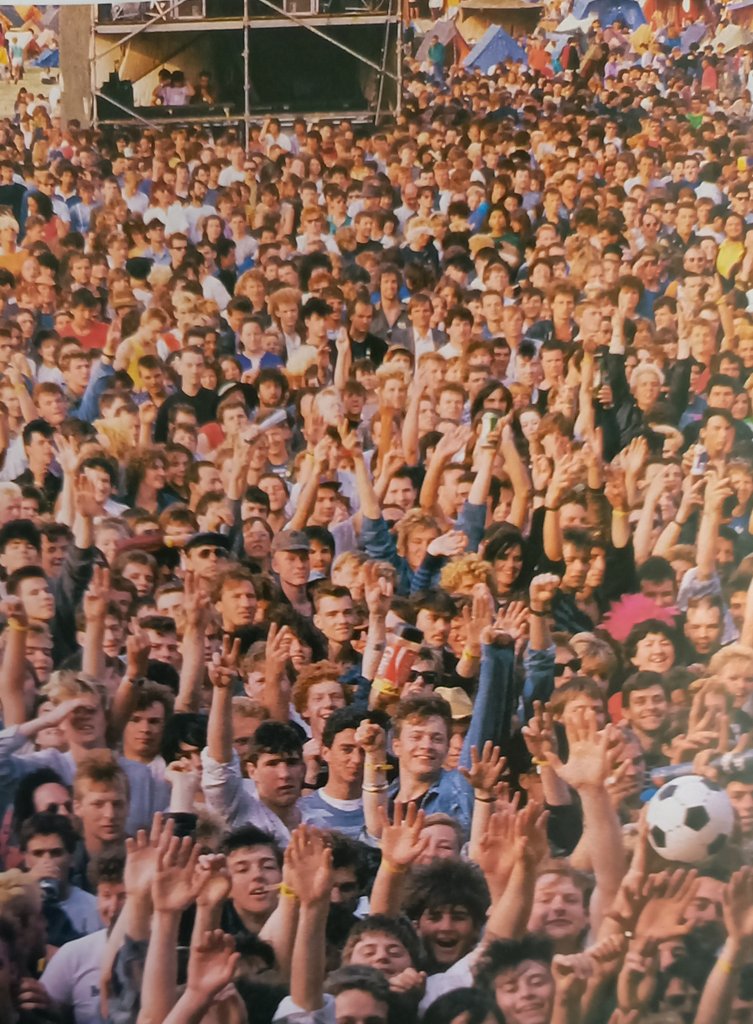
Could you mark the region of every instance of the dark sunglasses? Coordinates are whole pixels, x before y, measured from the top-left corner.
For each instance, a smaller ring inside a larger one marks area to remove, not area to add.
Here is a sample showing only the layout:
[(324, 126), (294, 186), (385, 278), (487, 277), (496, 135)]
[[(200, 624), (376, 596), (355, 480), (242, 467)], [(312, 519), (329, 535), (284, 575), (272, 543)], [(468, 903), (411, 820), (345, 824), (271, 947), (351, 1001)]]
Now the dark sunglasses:
[(554, 668), (554, 676), (557, 678), (561, 677), (567, 668), (576, 673), (581, 669), (581, 660), (578, 658), (574, 658), (566, 662), (559, 664), (555, 663)]
[(62, 803), (52, 802), (47, 805), (43, 813), (54, 814), (59, 814), (62, 808), (70, 814), (73, 814), (73, 801), (66, 801)]
[(408, 681), (414, 682), (421, 678), (425, 684), (432, 687), (435, 686), (438, 680), (438, 673), (433, 671), (416, 669), (412, 669), (409, 673)]

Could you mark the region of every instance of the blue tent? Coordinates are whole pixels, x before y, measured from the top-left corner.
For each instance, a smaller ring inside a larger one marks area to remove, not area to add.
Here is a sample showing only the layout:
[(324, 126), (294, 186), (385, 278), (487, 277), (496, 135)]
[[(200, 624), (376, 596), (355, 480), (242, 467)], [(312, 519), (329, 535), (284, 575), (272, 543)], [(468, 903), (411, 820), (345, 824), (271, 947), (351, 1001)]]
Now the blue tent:
[(498, 26), (491, 26), (476, 44), (463, 62), (463, 67), (467, 70), (478, 69), (485, 73), (494, 66), (509, 61), (526, 64), (527, 60), (526, 53), (505, 30)]
[(579, 19), (590, 15), (599, 19), (602, 28), (606, 28), (614, 22), (618, 20), (624, 23), (630, 31), (634, 31), (647, 22), (639, 3), (635, 0), (575, 0), (573, 15)]
[(33, 66), (41, 68), (59, 68), (59, 50), (55, 49), (53, 50), (47, 49), (31, 62)]

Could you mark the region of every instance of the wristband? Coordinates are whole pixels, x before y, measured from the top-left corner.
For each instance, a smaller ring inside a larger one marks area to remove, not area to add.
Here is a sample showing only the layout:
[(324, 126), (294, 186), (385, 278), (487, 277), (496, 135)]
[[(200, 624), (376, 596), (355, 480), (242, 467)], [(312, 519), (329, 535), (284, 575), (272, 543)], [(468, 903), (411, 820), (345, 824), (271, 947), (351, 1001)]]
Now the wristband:
[(538, 617), (548, 617), (552, 611), (548, 610), (535, 610), (532, 608), (529, 609), (531, 615)]
[(549, 506), (545, 504), (545, 511), (550, 512), (555, 512), (560, 510), (561, 506)]
[(10, 618), (7, 622), (7, 627), (11, 630), (18, 632), (24, 633), (28, 632), (28, 626), (21, 625), (14, 620)]
[(544, 759), (534, 757), (532, 760), (532, 764), (537, 767), (541, 767), (548, 766), (548, 761)]
[(496, 797), (482, 797), (474, 794), (474, 798), (476, 802), (491, 803), (496, 803)]
[(286, 883), (282, 882), (279, 887), (279, 892), (280, 896), (284, 896), (293, 899), (297, 900), (298, 897), (295, 891), (289, 886)]
[(408, 869), (407, 866), (403, 866), (395, 865), (382, 857), (381, 863), (389, 873), (401, 875), (406, 873)]
[(384, 771), (384, 772), (392, 770), (392, 765), (388, 763), (383, 764), (371, 765), (369, 766), (374, 770)]
[(362, 788), (363, 792), (372, 794), (376, 794), (385, 792), (390, 788), (386, 782), (382, 784), (374, 785), (363, 784)]
[(478, 660), (481, 656), (480, 654), (476, 654), (465, 648), (462, 654), (462, 658), (470, 660)]
[(720, 957), (717, 961), (717, 965), (721, 971), (727, 974), (731, 974), (738, 969), (732, 963)]
[(625, 510), (619, 509), (613, 509), (612, 514), (617, 517), (628, 517), (630, 512)]

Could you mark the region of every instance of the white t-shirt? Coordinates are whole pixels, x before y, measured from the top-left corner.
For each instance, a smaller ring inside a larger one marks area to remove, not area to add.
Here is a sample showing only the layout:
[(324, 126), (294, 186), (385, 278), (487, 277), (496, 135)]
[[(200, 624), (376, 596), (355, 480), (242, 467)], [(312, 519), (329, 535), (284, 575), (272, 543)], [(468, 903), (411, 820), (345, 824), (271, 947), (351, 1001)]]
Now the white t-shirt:
[(99, 1012), (101, 963), (107, 943), (107, 929), (101, 929), (80, 939), (64, 944), (49, 962), (41, 978), (41, 983), (55, 1002), (73, 1009), (75, 1024), (105, 1024)]
[(97, 902), (95, 896), (76, 886), (71, 886), (68, 897), (59, 904), (65, 912), (76, 930), (83, 935), (87, 935), (102, 929), (102, 923), (97, 908)]

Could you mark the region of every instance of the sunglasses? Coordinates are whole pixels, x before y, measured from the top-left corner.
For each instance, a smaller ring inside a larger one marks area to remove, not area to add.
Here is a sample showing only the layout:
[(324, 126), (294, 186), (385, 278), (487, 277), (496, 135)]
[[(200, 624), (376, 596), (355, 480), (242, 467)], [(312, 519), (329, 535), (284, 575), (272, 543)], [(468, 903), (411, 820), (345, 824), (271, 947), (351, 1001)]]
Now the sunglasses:
[(574, 658), (564, 663), (555, 663), (554, 670), (555, 679), (561, 677), (567, 668), (576, 673), (581, 669), (581, 659), (577, 658)]
[(420, 679), (427, 685), (432, 687), (435, 686), (438, 680), (438, 673), (433, 671), (416, 669), (412, 669), (409, 673), (408, 680), (410, 682), (414, 682)]
[(52, 802), (46, 806), (44, 813), (53, 814), (61, 813), (61, 809), (64, 809), (69, 814), (73, 813), (73, 801), (66, 801), (62, 803)]

